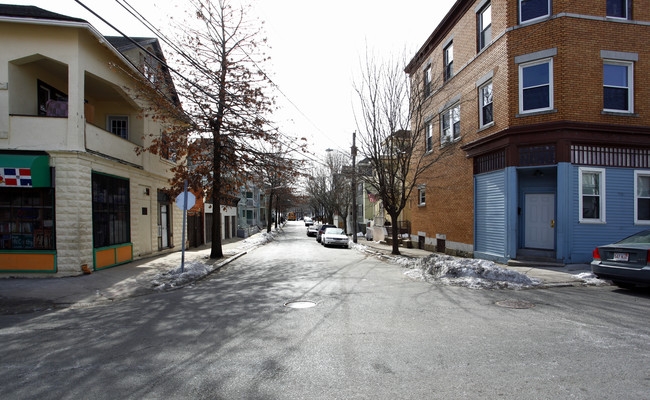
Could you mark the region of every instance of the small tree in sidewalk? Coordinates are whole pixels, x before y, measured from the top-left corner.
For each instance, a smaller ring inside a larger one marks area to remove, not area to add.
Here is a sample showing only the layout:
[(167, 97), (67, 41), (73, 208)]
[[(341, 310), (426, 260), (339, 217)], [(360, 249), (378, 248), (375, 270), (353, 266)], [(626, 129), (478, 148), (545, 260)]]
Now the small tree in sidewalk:
[(424, 86), (416, 83), (412, 85), (404, 71), (405, 61), (396, 58), (380, 63), (368, 53), (362, 65), (361, 81), (354, 84), (359, 102), (359, 113), (357, 122), (359, 133), (359, 150), (372, 169), (372, 173), (363, 178), (371, 186), (378, 195), (386, 212), (391, 217), (392, 254), (400, 255), (398, 243), (399, 232), (398, 217), (407, 204), (422, 174), (447, 155), (447, 148), (433, 153), (425, 151), (425, 142), (429, 141), (428, 146), (440, 148), (440, 144), (426, 129), (424, 103), (426, 99), (422, 92)]

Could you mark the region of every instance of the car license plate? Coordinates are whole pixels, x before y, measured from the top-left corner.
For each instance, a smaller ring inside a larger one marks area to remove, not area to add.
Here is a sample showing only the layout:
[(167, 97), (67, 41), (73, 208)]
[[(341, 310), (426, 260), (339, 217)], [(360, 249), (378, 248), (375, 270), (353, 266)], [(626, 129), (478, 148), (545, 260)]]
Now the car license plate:
[(613, 261), (622, 261), (627, 262), (629, 259), (629, 253), (614, 253)]

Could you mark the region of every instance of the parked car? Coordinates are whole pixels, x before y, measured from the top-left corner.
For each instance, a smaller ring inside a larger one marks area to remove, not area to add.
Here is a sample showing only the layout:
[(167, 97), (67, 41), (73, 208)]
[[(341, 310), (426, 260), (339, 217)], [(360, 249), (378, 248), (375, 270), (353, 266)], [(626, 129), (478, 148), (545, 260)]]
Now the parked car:
[(311, 225), (307, 227), (307, 236), (312, 236), (316, 237), (318, 233), (318, 227), (315, 226), (315, 225)]
[(314, 224), (313, 220), (309, 217), (305, 217), (304, 220), (305, 226), (309, 226)]
[(317, 242), (321, 243), (321, 236), (325, 230), (325, 229), (330, 228), (336, 228), (336, 226), (327, 224), (324, 224), (320, 225), (316, 238)]
[(342, 228), (327, 228), (324, 232), (321, 237), (321, 244), (325, 246), (341, 246), (349, 248), (349, 239)]
[(629, 287), (639, 285), (650, 285), (650, 230), (646, 230), (635, 234), (615, 243), (597, 247), (593, 252), (593, 260), (591, 264), (592, 272), (599, 278), (612, 280), (615, 285), (622, 287)]

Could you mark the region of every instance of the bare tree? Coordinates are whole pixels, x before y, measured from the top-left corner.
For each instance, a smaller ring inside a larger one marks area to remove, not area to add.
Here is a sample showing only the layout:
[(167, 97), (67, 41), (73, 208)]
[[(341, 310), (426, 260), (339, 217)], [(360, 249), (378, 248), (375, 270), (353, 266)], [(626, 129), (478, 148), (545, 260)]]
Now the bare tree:
[(323, 210), (325, 223), (334, 223), (333, 217), (336, 212), (343, 220), (344, 226), (347, 227), (347, 218), (350, 211), (352, 196), (352, 191), (350, 180), (352, 171), (349, 165), (349, 159), (346, 154), (336, 151), (328, 151), (326, 158), (324, 163), (314, 169), (308, 178), (306, 190), (309, 197), (309, 201), (313, 208)]
[[(171, 182), (173, 192), (178, 192), (186, 178), (191, 188), (201, 193), (206, 192), (215, 205), (212, 232), (211, 258), (223, 257), (221, 230), (221, 206), (251, 178), (257, 166), (268, 160), (258, 146), (259, 142), (277, 143), (281, 138), (270, 126), (267, 116), (272, 112), (273, 100), (266, 92), (271, 83), (259, 66), (265, 59), (261, 49), (266, 40), (260, 38), (260, 26), (248, 20), (247, 8), (230, 6), (230, 0), (189, 0), (191, 20), (183, 23), (174, 39), (169, 39), (168, 44), (175, 50), (178, 82), (178, 93), (184, 106), (184, 114), (174, 114), (175, 120), (182, 120), (184, 124), (169, 125), (169, 129), (161, 135), (154, 136), (153, 145), (144, 150), (155, 153), (172, 152), (178, 157), (187, 159), (188, 163), (174, 168), (175, 175)], [(149, 112), (160, 118), (170, 115), (169, 105), (160, 104)]]
[(280, 206), (284, 206), (289, 199), (294, 197), (290, 186), (296, 179), (299, 174), (300, 167), (304, 164), (304, 160), (299, 160), (291, 157), (293, 150), (289, 145), (277, 142), (270, 145), (268, 150), (260, 151), (260, 157), (263, 162), (258, 165), (258, 175), (261, 182), (261, 186), (264, 190), (267, 197), (267, 211), (266, 220), (267, 233), (271, 231), (272, 225), (273, 213), (272, 213), (274, 199), (276, 211), (280, 210)]
[(440, 142), (425, 132), (425, 126), (423, 86), (416, 78), (413, 85), (404, 71), (405, 64), (404, 60), (394, 58), (384, 62), (379, 62), (368, 53), (361, 66), (361, 81), (354, 84), (358, 96), (360, 113), (357, 117), (360, 143), (359, 149), (372, 168), (373, 173), (363, 178), (378, 194), (392, 222), (392, 254), (399, 255), (398, 239), (399, 233), (398, 218), (408, 201), (421, 175), (448, 153), (444, 148), (434, 153), (425, 151), (425, 139), (430, 142), (426, 145), (431, 148)]

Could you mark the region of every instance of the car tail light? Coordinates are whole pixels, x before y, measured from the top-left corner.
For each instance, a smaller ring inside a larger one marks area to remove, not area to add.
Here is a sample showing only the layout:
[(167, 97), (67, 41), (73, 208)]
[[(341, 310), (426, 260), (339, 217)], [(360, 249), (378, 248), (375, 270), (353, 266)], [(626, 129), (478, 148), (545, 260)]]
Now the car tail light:
[(647, 264), (650, 265), (650, 250), (648, 250), (647, 255)]
[[(596, 247), (593, 251), (593, 259), (596, 260), (600, 260), (601, 258), (599, 253), (599, 249), (597, 248)], [(649, 258), (650, 256), (650, 251), (648, 256)]]

